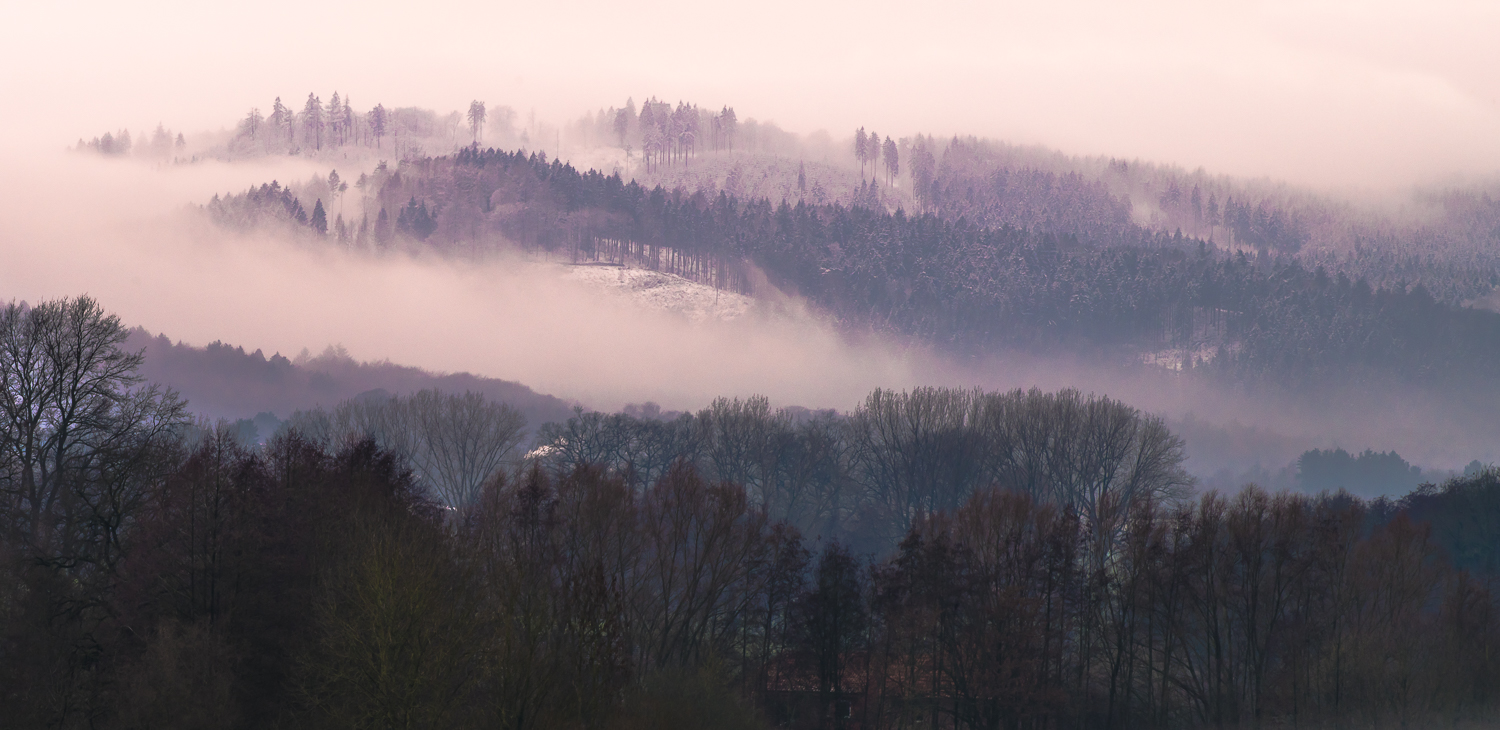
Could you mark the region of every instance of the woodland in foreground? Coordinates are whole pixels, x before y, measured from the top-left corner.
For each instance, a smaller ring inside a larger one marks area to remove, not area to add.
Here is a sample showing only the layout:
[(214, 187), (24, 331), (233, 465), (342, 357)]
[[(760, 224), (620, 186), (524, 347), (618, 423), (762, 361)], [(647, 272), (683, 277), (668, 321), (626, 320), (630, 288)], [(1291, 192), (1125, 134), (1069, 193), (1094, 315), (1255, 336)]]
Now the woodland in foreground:
[(1263, 725), (1360, 727), (1453, 723), (1490, 717), (1500, 686), (1500, 623), (1492, 587), (1500, 557), (1500, 473), (1486, 469), (1388, 501), (1261, 491), (1195, 494), (1181, 469), (1181, 442), (1155, 418), (1114, 400), (1072, 392), (877, 391), (848, 416), (767, 410), (763, 400), (730, 401), (675, 419), (587, 414), (541, 428), (527, 451), (520, 411), (480, 396), (427, 392), (300, 414), (263, 446), (246, 446), (229, 427), (193, 424), (176, 396), (140, 382), (140, 355), (121, 348), (130, 332), (96, 303), (85, 298), (5, 307), (0, 318), (0, 699), (8, 725), (24, 727), (676, 728), (789, 726), (803, 728), (1181, 728)]

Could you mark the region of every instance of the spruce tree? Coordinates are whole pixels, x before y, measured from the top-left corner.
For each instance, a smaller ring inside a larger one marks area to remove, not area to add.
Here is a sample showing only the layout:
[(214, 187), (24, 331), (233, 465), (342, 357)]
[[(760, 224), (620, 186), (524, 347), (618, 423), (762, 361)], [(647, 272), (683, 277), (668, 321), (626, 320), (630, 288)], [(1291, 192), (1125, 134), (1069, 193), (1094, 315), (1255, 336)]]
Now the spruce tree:
[(328, 228), (328, 224), (325, 210), (321, 199), (317, 199), (310, 223), (311, 227), (320, 235), (326, 235)]
[(862, 179), (864, 174), (864, 165), (867, 158), (867, 145), (866, 134), (862, 126), (856, 132), (854, 143), (854, 151), (856, 159), (861, 167), (861, 173)]

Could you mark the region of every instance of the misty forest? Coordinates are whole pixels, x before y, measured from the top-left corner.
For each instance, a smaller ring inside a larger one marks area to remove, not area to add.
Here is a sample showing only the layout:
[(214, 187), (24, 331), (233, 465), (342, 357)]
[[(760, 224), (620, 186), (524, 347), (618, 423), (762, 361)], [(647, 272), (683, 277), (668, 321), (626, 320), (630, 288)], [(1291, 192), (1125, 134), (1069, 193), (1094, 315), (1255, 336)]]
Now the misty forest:
[(574, 322), (668, 321), (671, 334), (722, 330), (730, 340), (791, 325), (851, 344), (849, 359), (910, 358), (913, 377), (865, 388), (855, 400), (787, 398), (774, 382), (695, 401), (590, 389), (588, 372), (623, 368), (624, 350), (575, 370), (572, 392), (545, 393), (481, 363), (457, 373), (357, 357), (335, 341), (290, 356), (249, 343), (177, 341), (81, 287), (26, 301), (8, 294), (0, 320), (0, 726), (32, 728), (360, 728), (950, 730), (1475, 727), (1500, 720), (1500, 379), (1500, 187), (1470, 182), (1410, 189), (1397, 204), (1131, 158), (1083, 156), (971, 135), (792, 132), (724, 105), (634, 98), (558, 122), (477, 100), (451, 114), (315, 94), (253, 107), (217, 131), (115, 129), (68, 144), (69, 161), (162, 176), (202, 169), (242, 171), (236, 183), (173, 209), (172, 225), (257, 256), (474, 272), (496, 288), (559, 287), (545, 307), (424, 323), (435, 330), (515, 316), (557, 320), (540, 339), (502, 344), (541, 352), (581, 337)]

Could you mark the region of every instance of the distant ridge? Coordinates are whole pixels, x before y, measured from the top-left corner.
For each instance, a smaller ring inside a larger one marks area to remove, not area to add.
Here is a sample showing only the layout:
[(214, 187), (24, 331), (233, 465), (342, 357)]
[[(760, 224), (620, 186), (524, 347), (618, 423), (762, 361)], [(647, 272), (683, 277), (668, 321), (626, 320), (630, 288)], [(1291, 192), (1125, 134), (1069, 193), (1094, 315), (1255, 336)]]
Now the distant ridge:
[(260, 350), (248, 353), (243, 348), (216, 341), (202, 348), (188, 345), (137, 327), (131, 333), (126, 348), (146, 353), (140, 374), (148, 380), (174, 389), (187, 399), (190, 412), (211, 419), (241, 419), (267, 411), (285, 420), (292, 412), (320, 405), (327, 407), (376, 390), (398, 395), (432, 387), (447, 392), (474, 391), (517, 408), (525, 414), (529, 431), (549, 421), (565, 421), (576, 403), (533, 391), (520, 383), (466, 373), (437, 374), (422, 369), (385, 362), (359, 362), (332, 346), (316, 357), (299, 356), (295, 361), (276, 353), (267, 358)]

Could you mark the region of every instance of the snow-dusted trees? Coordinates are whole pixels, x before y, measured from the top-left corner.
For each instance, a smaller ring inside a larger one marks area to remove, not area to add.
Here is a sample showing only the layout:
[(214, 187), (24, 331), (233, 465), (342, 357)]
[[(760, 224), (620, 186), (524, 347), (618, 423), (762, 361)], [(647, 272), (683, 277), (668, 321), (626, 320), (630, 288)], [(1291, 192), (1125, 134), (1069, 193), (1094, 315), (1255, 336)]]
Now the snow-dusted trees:
[(298, 112), (284, 105), (279, 97), (275, 98), (269, 115), (263, 117), (258, 106), (253, 108), (238, 123), (236, 151), (247, 149), (263, 152), (284, 151), (302, 146), (318, 151), (326, 144), (337, 146), (356, 142), (359, 118), (349, 98), (335, 91), (326, 106), (315, 93), (310, 93), (302, 110)]
[(254, 140), (264, 120), (258, 107), (252, 107), (246, 116), (241, 122), (240, 127), (240, 133), (250, 139)]
[(716, 149), (722, 148), (732, 151), (734, 147), (735, 138), (738, 131), (738, 121), (733, 107), (725, 106), (714, 120), (715, 128)]
[(889, 175), (894, 173), (889, 172), (893, 164), (892, 160), (896, 159), (894, 144), (888, 137), (883, 148), (879, 133), (871, 131), (867, 134), (864, 128), (860, 127), (856, 131), (853, 145), (855, 157), (861, 167), (861, 176), (863, 177), (866, 163), (870, 166), (872, 179), (878, 181), (879, 171), (878, 164), (884, 152)]
[(619, 147), (624, 148), (627, 143), (627, 135), (629, 131), (632, 114), (626, 109), (621, 107), (616, 113), (612, 122), (612, 129), (618, 141)]
[(853, 144), (854, 157), (861, 167), (861, 176), (863, 177), (865, 164), (868, 159), (868, 143), (867, 136), (863, 127), (859, 127), (856, 131)]
[(918, 135), (911, 140), (909, 167), (914, 197), (925, 205), (931, 205), (933, 200), (932, 188), (936, 173), (935, 146), (931, 138)]
[(389, 116), (387, 111), (382, 104), (377, 104), (371, 111), (369, 115), (369, 129), (375, 136), (377, 149), (380, 147), (382, 138), (386, 132), (389, 120)]
[(302, 112), (300, 121), (303, 127), (304, 141), (312, 141), (316, 150), (321, 148), (326, 122), (324, 107), (320, 99), (310, 92)]
[(342, 145), (345, 140), (345, 132), (350, 123), (351, 111), (346, 107), (347, 102), (341, 99), (336, 91), (332, 96), (327, 111), (327, 127), (330, 140)]
[(680, 101), (672, 117), (672, 126), (673, 136), (677, 146), (679, 158), (684, 159), (696, 152), (696, 143), (699, 133), (699, 114), (696, 106), (691, 106)]
[(278, 95), (273, 104), (272, 111), (269, 121), (275, 131), (289, 141), (292, 137), (293, 123), (293, 114), (290, 109), (286, 107)]
[(899, 153), (897, 145), (890, 137), (886, 137), (883, 148), (884, 160), (888, 178), (888, 184), (893, 186), (900, 171), (899, 157)]

